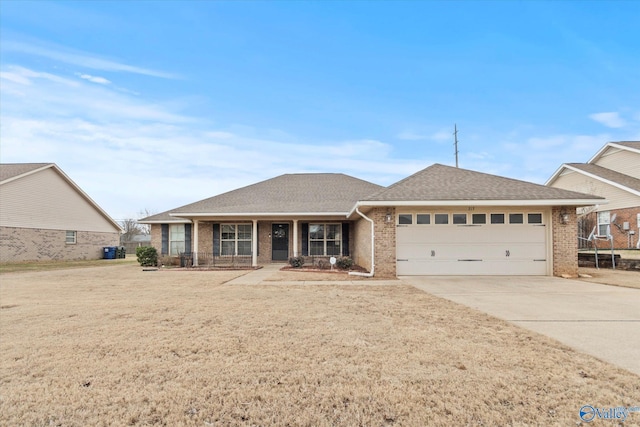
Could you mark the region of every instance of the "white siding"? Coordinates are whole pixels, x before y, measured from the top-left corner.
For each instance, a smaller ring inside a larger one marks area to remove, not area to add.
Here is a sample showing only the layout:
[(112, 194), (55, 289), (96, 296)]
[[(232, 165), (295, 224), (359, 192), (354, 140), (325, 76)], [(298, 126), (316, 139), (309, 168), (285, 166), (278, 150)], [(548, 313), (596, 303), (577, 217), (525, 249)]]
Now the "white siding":
[(11, 227), (104, 232), (116, 232), (115, 226), (104, 216), (53, 169), (49, 168), (4, 184), (0, 186), (0, 226)]
[(552, 185), (553, 187), (590, 194), (603, 197), (607, 199), (610, 203), (598, 206), (597, 210), (612, 210), (640, 206), (640, 197), (603, 182), (574, 171), (565, 170), (556, 180)]
[(610, 147), (603, 154), (594, 164), (640, 179), (640, 155), (626, 150), (621, 150), (616, 148)]

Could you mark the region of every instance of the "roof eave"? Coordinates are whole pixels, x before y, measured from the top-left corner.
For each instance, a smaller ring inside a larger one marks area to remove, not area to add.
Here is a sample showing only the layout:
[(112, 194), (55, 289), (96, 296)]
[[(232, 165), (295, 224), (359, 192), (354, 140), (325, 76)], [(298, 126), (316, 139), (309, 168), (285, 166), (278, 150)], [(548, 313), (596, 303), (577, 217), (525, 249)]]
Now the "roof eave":
[(597, 198), (591, 199), (547, 199), (525, 200), (426, 200), (380, 201), (359, 201), (353, 209), (350, 214), (354, 212), (357, 207), (370, 206), (368, 207), (391, 206), (486, 206), (579, 206), (587, 206), (605, 204), (609, 202), (605, 199)]
[(316, 216), (347, 216), (348, 212), (269, 212), (253, 213), (249, 212), (219, 213), (210, 212), (204, 213), (181, 213), (170, 213), (169, 216), (174, 217), (248, 217), (275, 217), (273, 216), (282, 217)]

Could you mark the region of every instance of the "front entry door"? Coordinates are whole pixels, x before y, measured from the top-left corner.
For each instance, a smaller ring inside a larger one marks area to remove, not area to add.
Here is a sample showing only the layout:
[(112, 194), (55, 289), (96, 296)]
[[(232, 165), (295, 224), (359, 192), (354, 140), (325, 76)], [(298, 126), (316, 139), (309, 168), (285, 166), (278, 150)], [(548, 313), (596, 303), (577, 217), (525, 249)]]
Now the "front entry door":
[(272, 261), (287, 261), (289, 253), (289, 224), (272, 224)]

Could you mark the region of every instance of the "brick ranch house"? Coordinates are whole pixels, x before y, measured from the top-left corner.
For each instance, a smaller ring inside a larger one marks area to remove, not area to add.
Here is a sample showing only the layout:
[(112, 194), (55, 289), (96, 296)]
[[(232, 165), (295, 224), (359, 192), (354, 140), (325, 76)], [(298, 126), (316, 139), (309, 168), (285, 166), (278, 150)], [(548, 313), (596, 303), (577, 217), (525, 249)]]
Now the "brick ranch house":
[(604, 198), (458, 168), (435, 164), (388, 187), (384, 187), (342, 174), (286, 174), (162, 213), (144, 218), (139, 222), (151, 225), (152, 245), (163, 255), (175, 256), (183, 252), (193, 254), (193, 264), (218, 262), (235, 257), (245, 257), (252, 266), (275, 262), (285, 262), (290, 257), (299, 256), (312, 257), (349, 256), (376, 277), (393, 277), (407, 275), (577, 275), (577, 243), (576, 207), (605, 203)]
[[(584, 247), (589, 247), (595, 243), (600, 248), (611, 248), (611, 240), (606, 240), (608, 230), (612, 237), (614, 247), (619, 249), (640, 248), (640, 141), (607, 142), (587, 163), (564, 163), (545, 184), (549, 186), (601, 196), (609, 200), (608, 204), (578, 208), (579, 225), (578, 230)], [(594, 232), (600, 239), (590, 242), (584, 241)]]
[(104, 246), (118, 246), (121, 229), (118, 223), (114, 220), (54, 163), (14, 163), (0, 165), (0, 261), (5, 262), (91, 259), (102, 259)]

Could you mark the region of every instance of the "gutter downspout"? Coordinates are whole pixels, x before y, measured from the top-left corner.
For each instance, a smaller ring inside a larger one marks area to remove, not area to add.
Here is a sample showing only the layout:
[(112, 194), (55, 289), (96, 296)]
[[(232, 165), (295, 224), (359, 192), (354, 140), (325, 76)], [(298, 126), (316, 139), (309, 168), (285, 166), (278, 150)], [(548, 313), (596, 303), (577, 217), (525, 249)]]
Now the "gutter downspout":
[(375, 234), (374, 221), (366, 216), (361, 212), (360, 212), (356, 203), (355, 212), (357, 213), (363, 218), (371, 223), (371, 271), (370, 273), (353, 272), (349, 272), (349, 275), (368, 277), (373, 277), (375, 272), (375, 264), (374, 260), (375, 252)]

